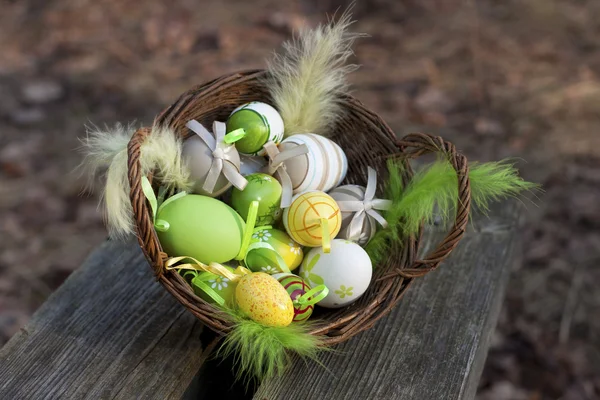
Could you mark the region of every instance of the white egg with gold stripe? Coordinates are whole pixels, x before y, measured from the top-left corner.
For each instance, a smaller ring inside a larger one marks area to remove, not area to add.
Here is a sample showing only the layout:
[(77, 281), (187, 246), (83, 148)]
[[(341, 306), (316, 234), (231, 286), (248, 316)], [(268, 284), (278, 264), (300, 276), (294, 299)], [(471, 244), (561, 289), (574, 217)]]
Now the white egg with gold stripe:
[(282, 152), (297, 146), (306, 145), (308, 149), (308, 153), (293, 157), (285, 161), (286, 169), (291, 178), (294, 194), (301, 193), (310, 190), (317, 190), (326, 192), (339, 185), (344, 179), (346, 175), (348, 167), (348, 162), (345, 154), (341, 147), (331, 140), (316, 134), (309, 133), (305, 134), (296, 134), (289, 137), (282, 141), (279, 147)]

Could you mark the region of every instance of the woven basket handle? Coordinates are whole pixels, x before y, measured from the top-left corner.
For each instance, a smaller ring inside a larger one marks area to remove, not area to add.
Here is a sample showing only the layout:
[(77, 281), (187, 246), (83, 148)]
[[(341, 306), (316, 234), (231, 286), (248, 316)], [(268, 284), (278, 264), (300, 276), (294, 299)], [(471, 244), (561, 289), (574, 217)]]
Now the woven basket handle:
[(141, 187), (142, 175), (140, 160), (140, 148), (150, 132), (152, 128), (139, 128), (133, 135), (129, 142), (127, 150), (128, 154), (128, 178), (130, 186), (130, 200), (132, 205), (136, 228), (138, 241), (147, 259), (152, 266), (158, 280), (163, 273), (163, 265), (166, 255), (162, 250), (153, 224), (144, 194)]
[(471, 192), (468, 174), (469, 170), (466, 157), (458, 152), (453, 144), (444, 140), (440, 137), (421, 133), (412, 133), (395, 142), (403, 154), (409, 158), (415, 158), (430, 153), (438, 152), (445, 154), (458, 175), (458, 200), (455, 221), (449, 233), (433, 252), (421, 259), (415, 260), (410, 267), (400, 270), (396, 270), (384, 275), (381, 279), (392, 277), (399, 275), (408, 278), (420, 277), (437, 268), (442, 261), (446, 259), (464, 236), (469, 217), (471, 198)]

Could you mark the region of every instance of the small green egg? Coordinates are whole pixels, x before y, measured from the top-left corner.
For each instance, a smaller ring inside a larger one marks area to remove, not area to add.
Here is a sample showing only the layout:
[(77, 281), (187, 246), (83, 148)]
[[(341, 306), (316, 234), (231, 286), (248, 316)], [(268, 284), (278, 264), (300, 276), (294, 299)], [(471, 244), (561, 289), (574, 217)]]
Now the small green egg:
[(248, 183), (243, 191), (236, 188), (232, 189), (231, 202), (232, 206), (242, 217), (246, 221), (250, 205), (254, 200), (259, 202), (256, 226), (271, 225), (275, 223), (282, 215), (281, 203), (282, 191), (282, 186), (275, 178), (267, 174), (261, 173), (255, 173), (246, 176)]
[(253, 110), (243, 109), (231, 115), (227, 122), (227, 131), (228, 133), (237, 129), (242, 128), (245, 130), (246, 134), (243, 138), (236, 142), (235, 145), (239, 152), (246, 154), (253, 154), (261, 150), (263, 145), (267, 142), (269, 135), (269, 127), (261, 116)]
[(263, 146), (269, 141), (280, 143), (283, 138), (284, 130), (283, 120), (275, 108), (265, 103), (259, 102), (250, 102), (235, 109), (229, 117), (226, 123), (227, 134), (240, 128), (245, 131), (245, 136), (234, 143), (236, 148), (241, 153), (249, 155), (260, 155), (264, 154)]

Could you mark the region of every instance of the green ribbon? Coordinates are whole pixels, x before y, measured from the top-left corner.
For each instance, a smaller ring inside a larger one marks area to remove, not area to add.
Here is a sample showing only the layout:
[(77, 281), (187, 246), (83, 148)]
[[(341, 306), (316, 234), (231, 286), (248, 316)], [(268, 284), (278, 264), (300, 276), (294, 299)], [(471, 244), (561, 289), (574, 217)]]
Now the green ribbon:
[(248, 266), (247, 258), (250, 253), (254, 250), (261, 249), (265, 249), (273, 254), (275, 258), (277, 265), (282, 272), (287, 273), (291, 273), (290, 269), (285, 262), (283, 258), (270, 244), (258, 241), (260, 242), (251, 243), (248, 247), (244, 260), (245, 265)]
[(192, 278), (190, 279), (196, 278), (194, 277), (198, 276), (198, 272), (197, 271), (183, 270), (181, 271), (180, 271), (183, 278), (187, 280), (188, 276), (190, 276), (191, 274)]
[[(213, 289), (210, 286), (206, 281), (210, 279), (214, 279), (215, 275), (210, 275), (206, 273), (202, 274), (197, 274), (195, 278), (192, 280), (191, 284), (197, 287), (206, 294), (220, 306), (225, 306), (225, 299)], [(233, 284), (231, 281), (228, 283)]]
[(235, 259), (240, 260), (244, 259), (248, 249), (257, 219), (259, 202), (257, 201), (252, 201), (249, 207), (248, 218), (247, 216), (246, 224), (242, 239), (242, 244), (239, 252)]
[(317, 303), (326, 297), (329, 293), (329, 289), (324, 285), (318, 285), (297, 298), (293, 302), (294, 306), (306, 306), (313, 305)]
[(244, 129), (243, 128), (239, 128), (237, 129), (232, 131), (228, 133), (224, 136), (223, 141), (228, 144), (232, 144), (245, 137), (246, 133)]
[[(213, 262), (207, 265), (199, 261), (192, 257), (184, 256), (172, 257), (167, 260), (165, 264), (165, 269), (167, 270), (186, 271), (183, 274), (184, 278), (190, 274), (194, 276), (190, 285), (197, 287), (204, 292), (219, 305), (225, 305), (225, 300), (204, 281), (210, 280), (215, 276), (229, 279), (230, 284), (234, 284), (243, 276), (251, 273), (251, 271), (239, 265), (235, 270), (231, 271), (221, 264)], [(178, 263), (183, 261), (189, 261), (183, 265)], [(206, 273), (198, 273), (201, 271)]]
[(182, 274), (183, 278), (187, 280), (188, 276), (193, 276), (189, 284), (197, 288), (208, 295), (212, 299), (221, 306), (225, 305), (225, 299), (221, 296), (204, 281), (211, 279), (216, 275), (207, 273), (199, 274), (198, 271), (192, 270), (184, 270)]
[(326, 253), (330, 253), (331, 249), (331, 233), (329, 229), (329, 222), (327, 218), (320, 218), (321, 231), (322, 235), (322, 244), (323, 252)]
[(159, 187), (158, 194), (158, 204), (161, 205), (164, 201), (168, 190), (166, 186), (162, 185)]
[(176, 194), (163, 201), (161, 200), (165, 197), (166, 190), (159, 189), (159, 194), (161, 201), (160, 205), (159, 203), (153, 189), (151, 184), (147, 177), (143, 176), (141, 183), (142, 190), (151, 207), (152, 211), (152, 219), (156, 230), (163, 232), (167, 231), (170, 227), (169, 222), (162, 220), (157, 220), (156, 217), (162, 208), (171, 202), (176, 200), (188, 194), (184, 191)]

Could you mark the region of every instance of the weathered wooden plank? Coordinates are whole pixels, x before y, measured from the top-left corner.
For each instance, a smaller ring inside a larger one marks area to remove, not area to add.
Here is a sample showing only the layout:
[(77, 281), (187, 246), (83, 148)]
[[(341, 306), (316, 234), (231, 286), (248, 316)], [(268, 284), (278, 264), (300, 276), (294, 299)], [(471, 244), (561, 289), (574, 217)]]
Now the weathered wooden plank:
[[(214, 335), (207, 331), (155, 282), (137, 244), (107, 242), (62, 286), (34, 316), (29, 324), (0, 351), (0, 398), (179, 398), (215, 346)], [(472, 398), (481, 370), (490, 334), (493, 330), (507, 273), (506, 266), (516, 242), (514, 231), (515, 207), (501, 209), (503, 215), (476, 225), (483, 235), (471, 234), (443, 268), (414, 285), (396, 310), (370, 331), (337, 348), (337, 352), (325, 355), (323, 359), (330, 372), (310, 364), (299, 362), (285, 378), (262, 386), (256, 398), (418, 398)], [(211, 398), (210, 394), (223, 393), (224, 382), (231, 381), (230, 366), (213, 361), (202, 367), (195, 389), (188, 391), (188, 398)], [(227, 392), (228, 398), (239, 398), (244, 392), (238, 387)]]
[(287, 399), (401, 399), (406, 400), (473, 399), (498, 315), (515, 250), (519, 244), (517, 224), (519, 208), (513, 201), (493, 210), (491, 219), (478, 218), (459, 247), (442, 267), (415, 283), (395, 309), (372, 329), (335, 348), (335, 352), (321, 355), (324, 368), (297, 359), (286, 375), (263, 384), (253, 398), (262, 400)]
[(28, 324), (0, 350), (0, 399), (84, 398), (125, 399), (137, 398), (152, 399), (180, 398), (207, 356), (215, 348), (214, 334), (207, 332), (201, 336), (205, 328), (155, 281), (136, 242), (120, 243), (108, 241), (92, 254), (83, 266), (73, 273), (36, 313)]

